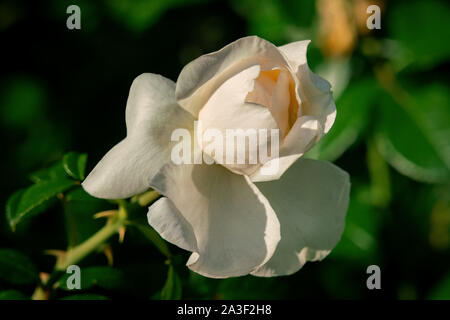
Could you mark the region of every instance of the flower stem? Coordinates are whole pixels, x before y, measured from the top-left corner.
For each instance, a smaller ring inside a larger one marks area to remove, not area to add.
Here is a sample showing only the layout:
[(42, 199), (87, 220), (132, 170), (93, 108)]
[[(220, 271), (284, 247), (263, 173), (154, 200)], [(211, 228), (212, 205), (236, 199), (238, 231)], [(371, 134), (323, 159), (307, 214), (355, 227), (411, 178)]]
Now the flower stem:
[(89, 238), (82, 243), (70, 249), (62, 256), (57, 260), (54, 271), (50, 276), (50, 278), (38, 285), (32, 296), (32, 300), (48, 300), (50, 293), (50, 289), (54, 282), (58, 279), (61, 272), (65, 272), (70, 265), (76, 264), (100, 247), (107, 240), (113, 235), (119, 232), (120, 229), (126, 226), (128, 213), (126, 208), (127, 204), (125, 200), (118, 200), (119, 208), (117, 214), (110, 218), (107, 224)]
[(124, 205), (120, 205), (118, 213), (113, 219), (97, 232), (85, 241), (77, 246), (73, 248), (68, 250), (64, 258), (57, 262), (55, 269), (57, 271), (65, 271), (68, 266), (78, 263), (80, 261), (95, 250), (99, 248), (103, 243), (113, 235), (118, 232), (120, 228), (124, 226), (126, 222), (127, 213)]
[(64, 271), (69, 266), (77, 263), (99, 247), (102, 244), (110, 237), (114, 234), (118, 232), (123, 223), (118, 219), (112, 223), (106, 225), (96, 233), (84, 242), (79, 245), (68, 251), (65, 258), (61, 261), (57, 263), (55, 269), (59, 271)]
[(153, 190), (152, 190), (145, 192), (135, 197), (132, 201), (134, 200), (136, 202), (141, 206), (144, 207), (148, 206), (151, 203), (157, 199), (160, 195), (157, 191)]

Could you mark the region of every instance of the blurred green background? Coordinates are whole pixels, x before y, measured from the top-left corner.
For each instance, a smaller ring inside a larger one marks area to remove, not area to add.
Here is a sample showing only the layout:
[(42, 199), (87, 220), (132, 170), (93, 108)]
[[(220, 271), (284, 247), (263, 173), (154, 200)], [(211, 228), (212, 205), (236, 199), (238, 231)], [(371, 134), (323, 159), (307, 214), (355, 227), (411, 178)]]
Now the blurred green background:
[[(449, 104), (450, 8), (446, 1), (320, 0), (231, 0), (225, 1), (191, 0), (30, 1), (2, 0), (0, 4), (0, 33), (3, 58), (0, 77), (1, 183), (0, 202), (5, 209), (8, 199), (15, 191), (42, 180), (36, 170), (50, 167), (71, 150), (88, 153), (87, 173), (114, 144), (125, 137), (124, 113), (129, 88), (134, 78), (144, 72), (159, 73), (175, 81), (184, 65), (200, 55), (217, 50), (240, 37), (256, 34), (278, 45), (305, 39), (313, 39), (307, 55), (310, 68), (332, 82), (338, 113), (336, 122), (330, 133), (306, 156), (333, 161), (350, 174), (352, 183), (351, 198), (344, 235), (335, 250), (322, 262), (308, 264), (293, 276), (264, 279), (250, 276), (223, 280), (208, 279), (190, 272), (183, 265), (189, 254), (170, 245), (174, 257), (169, 270), (164, 255), (136, 229), (128, 228), (122, 245), (115, 236), (96, 253), (79, 263), (83, 270), (91, 270), (92, 283), (79, 293), (86, 298), (116, 298), (139, 299), (159, 298), (210, 299), (365, 299), (450, 299), (450, 108)], [(89, 197), (78, 186), (64, 193), (64, 198), (49, 194), (33, 217), (24, 220), (12, 231), (6, 213), (0, 216), (0, 298), (28, 298), (35, 292), (39, 271), (41, 282), (52, 270), (56, 258), (43, 252), (48, 249), (63, 250), (80, 242), (103, 225), (105, 221), (91, 218), (94, 213), (115, 207), (111, 203)], [(381, 267), (381, 290), (368, 290), (366, 268), (373, 263)], [(66, 9), (71, 3), (81, 7), (81, 30), (68, 30)], [(366, 7), (376, 3), (381, 9), (381, 30), (368, 30)], [(59, 299), (75, 294), (60, 288), (51, 291), (50, 299)], [(146, 209), (139, 213), (145, 218)]]

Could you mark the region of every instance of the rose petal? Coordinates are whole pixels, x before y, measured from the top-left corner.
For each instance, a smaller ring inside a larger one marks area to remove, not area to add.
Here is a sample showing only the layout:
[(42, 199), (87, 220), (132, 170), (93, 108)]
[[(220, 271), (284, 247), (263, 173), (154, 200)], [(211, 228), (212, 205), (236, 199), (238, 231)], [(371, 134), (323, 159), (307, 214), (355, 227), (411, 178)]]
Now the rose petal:
[(181, 106), (197, 117), (200, 110), (215, 90), (225, 81), (243, 70), (255, 65), (260, 65), (266, 71), (278, 66), (286, 66), (287, 62), (284, 57), (274, 45), (267, 41), (256, 36), (249, 36), (237, 40), (218, 51), (204, 55), (196, 59), (184, 67), (178, 78), (176, 88), (176, 97)]
[[(242, 129), (240, 130), (254, 129), (255, 137), (259, 129), (267, 129), (269, 138), (271, 129), (279, 129), (269, 109), (259, 105), (245, 102), (245, 98), (248, 92), (252, 90), (254, 84), (254, 80), (259, 74), (260, 67), (255, 65), (240, 72), (224, 82), (214, 93), (199, 113), (199, 119), (201, 123), (203, 131), (210, 129), (218, 130), (222, 133), (223, 155), (220, 160), (216, 155), (208, 154), (215, 160), (234, 172), (245, 174), (249, 174), (255, 171), (260, 165), (256, 163), (252, 165), (249, 160), (249, 153), (253, 151), (256, 161), (258, 156), (256, 150), (249, 151), (249, 142), (245, 142), (245, 155), (246, 159), (245, 164), (237, 164), (237, 158), (231, 163), (226, 163), (226, 152), (232, 152), (230, 145), (226, 143), (227, 130), (231, 130)], [(237, 140), (234, 147), (234, 154), (238, 152)], [(270, 141), (258, 141), (257, 143), (266, 144)], [(203, 145), (207, 144), (206, 140)]]
[(294, 92), (292, 96), (291, 90), (295, 85), (290, 72), (285, 69), (275, 69), (267, 71), (261, 71), (258, 77), (254, 82), (254, 89), (247, 94), (245, 101), (259, 104), (268, 108), (272, 114), (281, 131), (281, 136), (284, 138), (296, 120), (298, 111), (298, 105)]
[(302, 116), (306, 115), (313, 116), (320, 121), (325, 134), (329, 131), (334, 122), (336, 115), (336, 109), (331, 90), (331, 86), (327, 81), (311, 71), (308, 66), (306, 54), (308, 45), (311, 41), (307, 40), (291, 43), (277, 48), (286, 56), (293, 71), (298, 76), (297, 87), (296, 89), (301, 101), (301, 106)]
[[(156, 176), (151, 186), (169, 198), (174, 205), (158, 202), (150, 207), (148, 216), (150, 224), (161, 233), (165, 239), (175, 244), (191, 250), (195, 249), (188, 262), (189, 268), (198, 273), (208, 277), (221, 278), (244, 275), (249, 273), (267, 261), (272, 255), (279, 240), (279, 224), (275, 214), (267, 201), (253, 184), (244, 176), (234, 174), (219, 165), (179, 165), (167, 164)], [(192, 232), (195, 237), (195, 244), (191, 237)]]
[(281, 239), (273, 256), (266, 264), (251, 273), (258, 276), (271, 276), (288, 275), (297, 271), (308, 261), (322, 260), (334, 247), (340, 239), (344, 229), (345, 217), (349, 201), (350, 182), (348, 174), (330, 163), (307, 159), (301, 159), (295, 163), (281, 179), (274, 181), (255, 184), (269, 201), (276, 213), (281, 225)]
[(178, 210), (175, 206), (172, 201), (165, 197), (163, 197), (155, 202), (149, 209), (147, 216), (149, 224), (159, 233), (161, 237), (169, 242), (174, 244), (183, 249), (194, 252), (198, 251), (197, 244), (193, 228)]
[(313, 146), (320, 138), (322, 134), (322, 128), (318, 120), (310, 116), (304, 116), (297, 119), (295, 123), (284, 140), (279, 153), (279, 158), (272, 159), (267, 162), (250, 175), (251, 181), (256, 182), (269, 181), (279, 179), (289, 167)]
[(143, 192), (149, 188), (151, 179), (166, 162), (170, 161), (170, 152), (174, 144), (171, 140), (172, 131), (177, 128), (184, 128), (193, 129), (193, 117), (176, 103), (174, 94), (175, 84), (170, 80), (156, 74), (142, 74), (135, 79), (131, 87), (126, 110), (127, 137), (108, 152), (101, 160), (85, 180), (82, 185), (87, 192), (95, 197), (111, 199), (125, 198)]

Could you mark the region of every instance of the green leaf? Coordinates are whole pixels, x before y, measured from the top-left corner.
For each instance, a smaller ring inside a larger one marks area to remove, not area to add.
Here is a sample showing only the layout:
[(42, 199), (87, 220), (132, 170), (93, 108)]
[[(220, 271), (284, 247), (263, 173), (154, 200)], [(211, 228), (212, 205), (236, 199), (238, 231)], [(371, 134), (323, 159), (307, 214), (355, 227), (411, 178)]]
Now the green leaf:
[(9, 77), (7, 82), (2, 82), (2, 86), (0, 94), (0, 104), (2, 107), (0, 111), (0, 122), (7, 127), (25, 129), (35, 126), (36, 122), (42, 122), (47, 112), (45, 107), (48, 103), (45, 89), (39, 81), (37, 81), (31, 77), (16, 76), (12, 77)]
[(161, 291), (161, 300), (177, 300), (181, 299), (182, 292), (182, 288), (181, 281), (173, 266), (171, 264), (169, 267), (167, 279), (165, 284)]
[(333, 96), (336, 101), (345, 90), (349, 82), (352, 70), (350, 60), (346, 58), (344, 59), (339, 59), (335, 58), (326, 60), (321, 63), (315, 68), (315, 72), (320, 76), (327, 80), (331, 85), (333, 92)]
[(110, 300), (109, 298), (101, 295), (95, 294), (76, 294), (78, 295), (73, 295), (62, 298), (59, 300)]
[(17, 290), (6, 290), (0, 292), (0, 300), (30, 300), (30, 298), (19, 291)]
[(449, 273), (444, 276), (432, 290), (428, 297), (428, 299), (435, 300), (450, 300), (450, 273)]
[(450, 12), (449, 5), (439, 1), (427, 0), (429, 1), (416, 1), (398, 2), (388, 12), (388, 30), (392, 39), (399, 41), (402, 46), (408, 50), (408, 53), (411, 57), (411, 63), (416, 66), (429, 68), (434, 66), (439, 63), (443, 62), (450, 57), (450, 42), (442, 40), (450, 38), (450, 19), (448, 19)]
[(365, 261), (369, 262), (377, 259), (378, 249), (378, 242), (377, 240), (382, 221), (381, 213), (374, 208), (371, 204), (372, 200), (371, 190), (370, 186), (352, 182), (352, 192), (346, 218), (345, 230), (340, 241), (336, 247), (330, 254), (330, 258), (339, 258), (352, 261)]
[(370, 108), (375, 100), (374, 98), (379, 88), (373, 79), (364, 79), (349, 85), (343, 93), (336, 103), (337, 114), (335, 122), (327, 135), (320, 140), (318, 144), (307, 153), (307, 157), (329, 161), (334, 161), (344, 153), (349, 147), (355, 143), (367, 125)]
[(154, 244), (159, 251), (168, 258), (170, 258), (171, 254), (169, 248), (166, 243), (153, 228), (148, 225), (143, 225), (139, 223), (135, 222), (129, 225), (135, 227), (141, 232), (144, 237)]
[[(188, 291), (195, 295), (196, 299), (212, 299), (216, 296), (218, 292), (217, 288), (223, 281), (218, 282), (214, 279), (205, 277), (193, 271), (189, 270), (189, 275), (187, 283), (185, 285), (186, 291)], [(241, 279), (243, 278), (238, 278)]]
[[(111, 267), (103, 266), (94, 266), (96, 267), (81, 268), (81, 290), (86, 290), (91, 288), (95, 286), (106, 289), (111, 290), (118, 289), (124, 285), (124, 277), (123, 272), (119, 270)], [(58, 284), (57, 286), (63, 290), (72, 290), (67, 288), (67, 280), (72, 274), (65, 274), (58, 280)]]
[(84, 180), (85, 176), (85, 171), (87, 159), (87, 154), (74, 152), (70, 152), (65, 154), (62, 161), (64, 169), (68, 175), (75, 179), (80, 180)]
[(421, 89), (417, 88), (412, 88), (407, 91), (414, 94), (401, 100), (400, 104), (387, 94), (382, 94), (380, 98), (380, 108), (376, 138), (376, 142), (380, 152), (391, 165), (401, 173), (419, 181), (428, 182), (443, 182), (448, 180), (450, 176), (450, 139), (448, 139), (450, 132), (450, 110), (449, 101), (450, 97), (445, 86), (433, 85)]
[(139, 32), (144, 30), (155, 24), (158, 20), (168, 9), (188, 4), (203, 1), (201, 0), (154, 0), (150, 1), (140, 0), (131, 0), (127, 1), (115, 0), (106, 2), (113, 17), (120, 21), (132, 31)]
[(378, 150), (371, 138), (367, 143), (367, 153), (366, 160), (371, 182), (371, 193), (372, 203), (378, 207), (383, 208), (387, 207), (391, 199), (391, 185), (390, 180), (389, 167), (385, 160), (378, 151)]
[(12, 217), (14, 217), (16, 213), (21, 199), (26, 189), (20, 189), (13, 193), (8, 199), (6, 205), (6, 214), (7, 220), (8, 220), (13, 231), (15, 230), (15, 225), (11, 224)]
[(58, 161), (58, 162), (54, 164), (49, 167), (32, 173), (29, 177), (32, 182), (37, 183), (44, 181), (62, 179), (67, 178), (68, 176), (63, 166), (61, 161)]
[(256, 34), (268, 40), (278, 44), (288, 41), (297, 41), (300, 39), (310, 39), (312, 33), (311, 25), (315, 17), (315, 6), (314, 1), (309, 1), (287, 0), (282, 1), (270, 0), (232, 0), (229, 1), (232, 8), (245, 19), (248, 25), (248, 34)]
[(29, 258), (22, 253), (18, 251), (10, 249), (0, 249), (0, 278), (4, 280), (13, 284), (28, 284), (37, 283), (39, 280), (39, 274), (37, 269), (34, 265)]
[(27, 189), (14, 193), (7, 202), (7, 219), (12, 229), (14, 230), (16, 225), (24, 219), (40, 213), (47, 209), (57, 195), (69, 189), (76, 184), (76, 182), (68, 179), (59, 179), (57, 180), (43, 181), (33, 185)]
[(279, 278), (271, 278), (248, 276), (243, 277), (222, 279), (218, 284), (218, 287), (215, 294), (224, 300), (233, 300), (248, 299), (253, 300), (276, 299), (282, 292), (286, 290), (286, 285), (279, 280)]

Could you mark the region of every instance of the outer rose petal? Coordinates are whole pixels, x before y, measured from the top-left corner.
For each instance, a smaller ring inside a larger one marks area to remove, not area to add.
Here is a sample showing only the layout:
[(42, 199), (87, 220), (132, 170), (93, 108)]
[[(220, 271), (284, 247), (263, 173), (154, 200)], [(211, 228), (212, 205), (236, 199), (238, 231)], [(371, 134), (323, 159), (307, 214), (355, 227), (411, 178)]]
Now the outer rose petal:
[(288, 275), (297, 271), (308, 261), (321, 260), (332, 250), (339, 240), (344, 229), (345, 217), (349, 200), (350, 183), (348, 174), (330, 163), (307, 159), (301, 159), (289, 169), (288, 173), (278, 180), (256, 184), (259, 189), (270, 202), (276, 213), (281, 225), (281, 240), (272, 258), (264, 265), (251, 274), (258, 276), (269, 276)]
[(293, 71), (297, 76), (298, 80), (296, 90), (301, 102), (302, 115), (306, 115), (313, 116), (320, 121), (325, 134), (329, 131), (334, 122), (336, 115), (336, 109), (331, 90), (331, 86), (327, 81), (311, 71), (308, 66), (306, 54), (309, 40), (304, 40), (287, 44), (278, 48), (286, 57)]
[(163, 198), (150, 207), (148, 215), (150, 224), (168, 241), (187, 249), (194, 251), (187, 264), (194, 271), (207, 277), (222, 278), (248, 274), (270, 259), (280, 239), (278, 219), (267, 201), (253, 184), (244, 176), (234, 174), (219, 165), (179, 165), (167, 164), (155, 177), (152, 186), (161, 193), (168, 197), (170, 201)]
[(259, 65), (265, 70), (269, 70), (276, 66), (287, 66), (287, 61), (275, 46), (269, 42), (256, 36), (249, 36), (237, 40), (226, 46), (220, 50), (200, 57), (191, 62), (183, 68), (178, 78), (176, 88), (176, 98), (181, 106), (197, 117), (200, 110), (215, 90), (225, 81), (237, 73), (253, 65)]
[(149, 208), (148, 217), (148, 222), (161, 236), (161, 237), (183, 249), (194, 252), (198, 251), (196, 238), (192, 227), (175, 206), (172, 201), (165, 197), (163, 197), (157, 201)]
[(110, 199), (125, 198), (147, 190), (150, 186), (150, 180), (164, 164), (170, 161), (170, 154), (173, 143), (171, 143), (171, 134), (174, 129), (181, 128), (193, 129), (193, 117), (175, 103), (175, 84), (170, 80), (158, 75), (148, 73), (138, 76), (134, 81), (130, 90), (126, 111), (127, 137), (108, 152), (91, 172), (82, 185), (87, 192), (96, 197)]

